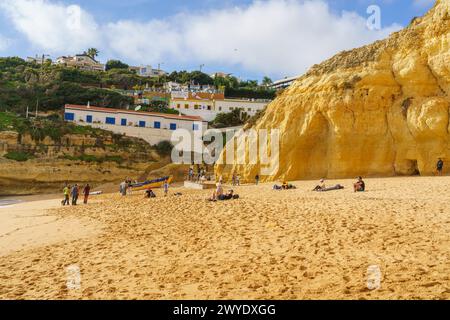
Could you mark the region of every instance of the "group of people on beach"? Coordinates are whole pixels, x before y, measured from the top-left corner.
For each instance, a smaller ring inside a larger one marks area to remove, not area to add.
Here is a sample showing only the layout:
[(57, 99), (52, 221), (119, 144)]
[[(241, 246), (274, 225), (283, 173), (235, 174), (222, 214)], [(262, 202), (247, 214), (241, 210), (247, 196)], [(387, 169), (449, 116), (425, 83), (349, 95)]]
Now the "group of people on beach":
[(223, 180), (222, 175), (219, 179), (218, 183), (216, 184), (216, 188), (213, 192), (210, 198), (206, 200), (214, 202), (219, 201), (234, 200), (239, 199), (239, 195), (234, 193), (234, 190), (231, 189), (224, 193), (223, 184)]
[[(156, 195), (151, 187), (150, 187), (145, 190), (145, 198), (156, 198)], [(163, 184), (162, 186), (164, 194), (164, 197), (167, 197), (169, 192), (169, 181), (166, 179)], [(181, 195), (178, 193), (174, 195)]]
[(64, 206), (69, 205), (76, 206), (80, 193), (81, 192), (84, 197), (83, 201), (84, 205), (88, 203), (89, 195), (90, 195), (91, 187), (88, 183), (82, 189), (77, 183), (72, 186), (65, 184), (63, 191), (64, 198), (61, 203)]
[[(128, 194), (132, 194), (132, 186), (133, 182), (130, 178), (126, 178), (125, 180), (120, 183), (119, 187), (119, 191), (122, 196), (126, 196)], [(136, 183), (135, 181), (134, 183)]]
[(287, 190), (296, 189), (296, 186), (295, 186), (291, 184), (286, 181), (284, 181), (281, 186), (277, 185), (275, 185), (273, 186), (273, 190)]
[[(66, 184), (63, 189), (64, 198), (61, 202), (63, 206), (70, 205), (76, 206), (80, 195), (80, 193), (84, 196), (83, 203), (87, 204), (91, 191), (91, 187), (88, 183), (84, 187), (80, 187), (77, 183), (72, 186)], [(223, 187), (223, 179), (221, 176), (212, 195), (208, 200), (211, 201), (239, 199), (239, 195), (235, 194), (233, 189), (228, 190), (225, 194)], [(329, 187), (326, 186), (325, 179), (321, 179), (318, 185), (312, 190), (318, 192), (324, 192), (344, 189), (343, 185), (339, 184)], [(198, 167), (198, 173), (195, 177), (193, 165), (189, 169), (188, 177), (189, 181), (196, 181), (201, 182), (203, 177), (206, 181), (206, 169)], [(132, 193), (132, 186), (133, 182), (127, 177), (119, 186), (120, 195), (125, 196)], [(366, 192), (366, 184), (361, 176), (359, 176), (353, 186), (354, 192)], [(277, 185), (273, 185), (273, 190), (285, 190), (296, 189), (296, 187), (288, 182), (284, 181), (281, 186)], [(437, 175), (442, 176), (444, 164), (443, 160), (440, 157), (436, 165)], [(240, 186), (240, 174), (232, 173), (232, 186)], [(155, 198), (157, 195), (153, 192), (152, 188), (148, 188), (145, 192), (145, 198)], [(163, 184), (164, 196), (167, 196), (169, 191), (169, 181), (166, 179)], [(258, 185), (260, 180), (259, 175), (255, 175), (255, 184)], [(180, 195), (179, 193), (175, 195)]]
[(189, 167), (188, 174), (188, 181), (193, 182), (200, 183), (204, 183), (207, 181), (211, 180), (211, 176), (209, 175), (208, 174), (206, 168), (202, 167), (199, 165), (197, 165), (197, 173), (195, 173), (194, 169), (194, 165), (192, 165)]
[(235, 186), (240, 186), (240, 180), (241, 178), (239, 174), (233, 173), (232, 176), (232, 185)]

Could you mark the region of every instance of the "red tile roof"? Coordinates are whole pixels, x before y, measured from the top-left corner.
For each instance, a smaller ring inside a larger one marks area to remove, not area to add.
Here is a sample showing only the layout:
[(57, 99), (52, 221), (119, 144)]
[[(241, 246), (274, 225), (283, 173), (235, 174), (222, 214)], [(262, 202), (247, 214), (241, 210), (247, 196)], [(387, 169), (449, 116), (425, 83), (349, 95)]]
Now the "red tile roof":
[(161, 113), (141, 111), (136, 111), (121, 109), (105, 108), (92, 106), (78, 105), (66, 104), (65, 107), (67, 109), (72, 109), (85, 111), (87, 110), (103, 112), (114, 113), (120, 113), (140, 115), (149, 116), (154, 116), (166, 118), (171, 119), (185, 120), (194, 121), (198, 121), (207, 122), (200, 117), (196, 116), (177, 115)]

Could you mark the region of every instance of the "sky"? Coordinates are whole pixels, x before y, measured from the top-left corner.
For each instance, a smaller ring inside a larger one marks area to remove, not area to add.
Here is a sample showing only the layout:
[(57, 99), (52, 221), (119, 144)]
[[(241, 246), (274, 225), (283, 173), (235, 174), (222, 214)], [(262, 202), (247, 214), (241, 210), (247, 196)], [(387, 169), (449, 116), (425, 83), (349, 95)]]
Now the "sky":
[(244, 80), (251, 79), (259, 80), (266, 76), (276, 79), (303, 74), (313, 65), (326, 59), (341, 51), (361, 46), (386, 37), (391, 33), (407, 26), (414, 17), (423, 15), (433, 6), (434, 0), (188, 0), (0, 0), (0, 56), (16, 56), (23, 57), (47, 54), (54, 59), (63, 55), (73, 55), (94, 47), (100, 51), (99, 60), (105, 62), (110, 59), (118, 59), (130, 65), (151, 65), (170, 72), (174, 70), (201, 70), (207, 73), (223, 72), (230, 73)]

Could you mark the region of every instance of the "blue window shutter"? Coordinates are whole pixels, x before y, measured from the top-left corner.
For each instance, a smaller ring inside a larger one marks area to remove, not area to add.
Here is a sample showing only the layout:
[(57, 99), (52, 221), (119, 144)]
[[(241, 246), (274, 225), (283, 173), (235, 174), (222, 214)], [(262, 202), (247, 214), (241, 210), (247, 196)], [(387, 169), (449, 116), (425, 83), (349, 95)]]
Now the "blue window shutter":
[(116, 119), (111, 117), (106, 117), (106, 124), (108, 124), (115, 125), (116, 121)]
[(171, 123), (170, 126), (170, 130), (174, 130), (173, 131), (177, 129), (177, 125), (175, 123)]
[(144, 121), (139, 121), (139, 127), (145, 127), (146, 126), (146, 122)]
[(93, 121), (93, 116), (91, 115), (87, 115), (86, 118), (86, 122), (88, 123), (92, 123)]
[(127, 126), (127, 119), (121, 119), (121, 125), (123, 126)]
[(157, 121), (155, 121), (154, 124), (154, 128), (159, 129), (161, 128), (161, 123)]
[(64, 117), (66, 121), (74, 121), (75, 119), (75, 115), (74, 113), (70, 113), (66, 112)]

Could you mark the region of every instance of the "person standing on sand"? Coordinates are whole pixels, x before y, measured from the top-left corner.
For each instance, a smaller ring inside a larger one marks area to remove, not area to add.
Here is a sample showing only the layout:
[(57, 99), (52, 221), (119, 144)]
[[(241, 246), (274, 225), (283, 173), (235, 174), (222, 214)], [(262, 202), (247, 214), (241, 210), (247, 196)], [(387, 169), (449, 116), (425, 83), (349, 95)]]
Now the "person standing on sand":
[(62, 203), (63, 206), (68, 205), (70, 205), (69, 195), (70, 193), (70, 186), (69, 186), (66, 184), (63, 190), (64, 198), (63, 202)]
[(132, 180), (129, 178), (127, 178), (126, 181), (126, 194), (132, 195)]
[(233, 173), (232, 176), (232, 186), (236, 186), (236, 180), (237, 178), (235, 173)]
[(89, 184), (86, 184), (86, 185), (83, 190), (84, 198), (84, 204), (87, 204), (88, 202), (88, 200), (90, 193), (91, 188)]
[(78, 186), (79, 185), (75, 184), (72, 189), (71, 191), (72, 199), (72, 205), (75, 206), (77, 205), (78, 195), (79, 197), (79, 191)]
[(125, 181), (123, 181), (120, 185), (120, 192), (122, 196), (126, 196), (126, 185), (127, 185)]
[(165, 180), (163, 187), (164, 189), (164, 196), (166, 197), (168, 195), (169, 185), (168, 180)]
[(255, 182), (257, 186), (259, 183), (259, 179), (260, 179), (259, 175), (256, 175), (255, 178)]
[(442, 176), (442, 174), (444, 163), (442, 159), (440, 158), (439, 158), (436, 166), (437, 168), (437, 174), (440, 176)]
[(194, 174), (194, 170), (192, 165), (189, 169), (188, 175), (188, 179), (189, 181), (193, 181)]

